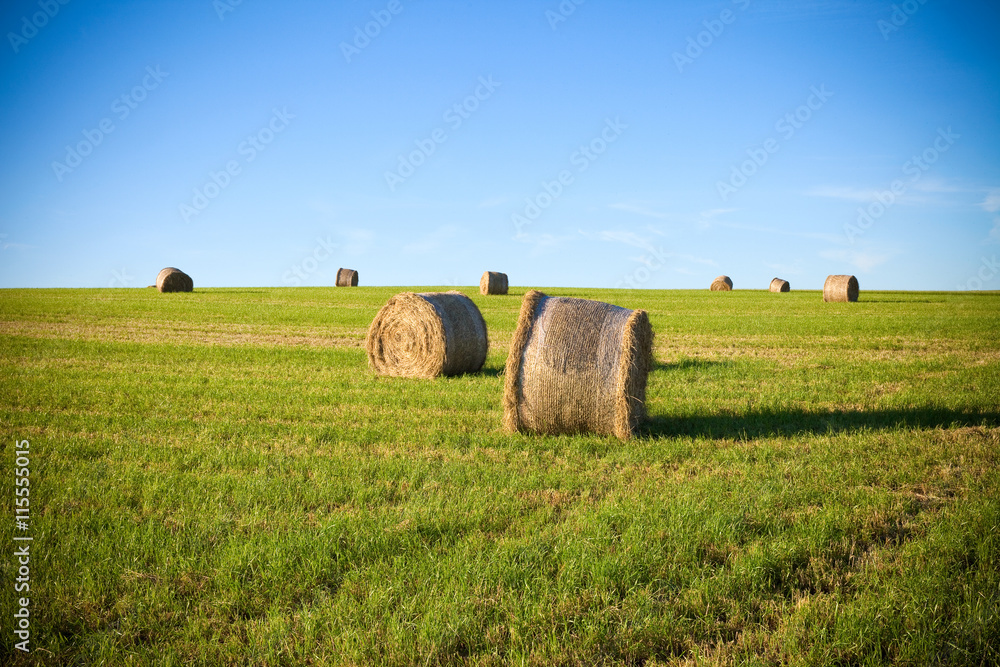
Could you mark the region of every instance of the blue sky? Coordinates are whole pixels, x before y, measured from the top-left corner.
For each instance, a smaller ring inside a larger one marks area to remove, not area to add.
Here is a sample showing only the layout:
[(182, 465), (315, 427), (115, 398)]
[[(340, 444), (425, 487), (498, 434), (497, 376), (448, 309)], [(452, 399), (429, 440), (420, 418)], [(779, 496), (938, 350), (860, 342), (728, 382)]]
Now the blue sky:
[(812, 2), (725, 0), (714, 2), (517, 1), (488, 3), (424, 0), (101, 2), (8, 2), (0, 12), (3, 100), (0, 116), (0, 287), (145, 287), (165, 265), (181, 267), (201, 286), (331, 285), (340, 266), (355, 268), (367, 285), (474, 285), (484, 270), (505, 271), (512, 285), (705, 289), (717, 274), (731, 275), (737, 288), (764, 289), (775, 275), (790, 280), (793, 289), (819, 289), (829, 273), (854, 273), (864, 289), (1000, 289), (1000, 45), (1000, 5), (992, 1)]

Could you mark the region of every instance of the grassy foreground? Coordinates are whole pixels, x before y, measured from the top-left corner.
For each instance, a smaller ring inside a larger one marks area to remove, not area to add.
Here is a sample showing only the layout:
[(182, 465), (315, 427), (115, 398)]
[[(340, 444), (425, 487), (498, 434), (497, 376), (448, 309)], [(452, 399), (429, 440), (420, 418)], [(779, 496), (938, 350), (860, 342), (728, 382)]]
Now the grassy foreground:
[[(545, 290), (648, 309), (657, 338), (647, 406), (651, 418), (638, 439), (515, 436), (501, 431), (502, 371), (523, 291), (488, 299), (468, 288), (490, 327), (490, 353), (483, 373), (430, 381), (377, 378), (367, 369), (363, 337), (378, 307), (401, 288), (212, 289), (166, 296), (151, 290), (3, 290), (0, 294), (3, 538), (0, 664), (407, 665), (922, 664), (989, 665), (1000, 657), (1000, 293), (865, 293), (857, 304), (823, 304), (819, 292)], [(31, 446), (31, 649), (28, 655), (14, 649), (14, 442), (25, 438)]]

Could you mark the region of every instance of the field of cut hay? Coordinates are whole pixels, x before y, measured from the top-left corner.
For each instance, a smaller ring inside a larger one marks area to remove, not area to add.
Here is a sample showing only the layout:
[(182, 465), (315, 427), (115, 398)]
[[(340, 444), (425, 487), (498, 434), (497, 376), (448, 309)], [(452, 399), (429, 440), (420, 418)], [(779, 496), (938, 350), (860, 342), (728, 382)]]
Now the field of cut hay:
[[(477, 286), (461, 289), (481, 310), (489, 331), (487, 360), (478, 373), (430, 379), (383, 377), (369, 369), (364, 344), (369, 324), (387, 299), (403, 290), (426, 292), (447, 288), (197, 288), (191, 293), (162, 294), (154, 290), (4, 290), (0, 302), (4, 539), (0, 614), (6, 619), (0, 664), (416, 665), (997, 664), (1000, 656), (1000, 293), (862, 292), (858, 303), (824, 303), (820, 291), (682, 291), (541, 289), (548, 295), (581, 297), (647, 311), (656, 337), (645, 402), (649, 418), (630, 440), (594, 435), (544, 436), (504, 431), (503, 371), (525, 289), (482, 297)], [(17, 537), (30, 536), (30, 655), (14, 650), (11, 619), (19, 608)], [(25, 530), (15, 527), (15, 442), (29, 441), (30, 512)]]

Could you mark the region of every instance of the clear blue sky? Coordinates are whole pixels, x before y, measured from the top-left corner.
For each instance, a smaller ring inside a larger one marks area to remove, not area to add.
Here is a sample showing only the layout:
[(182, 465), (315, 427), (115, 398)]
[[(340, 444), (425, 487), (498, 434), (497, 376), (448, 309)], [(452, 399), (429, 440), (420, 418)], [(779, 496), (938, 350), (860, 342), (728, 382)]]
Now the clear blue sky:
[(366, 285), (473, 285), (485, 269), (506, 271), (513, 286), (706, 288), (717, 274), (729, 274), (738, 288), (763, 289), (775, 275), (789, 280), (793, 288), (820, 289), (827, 273), (854, 273), (864, 289), (1000, 289), (1000, 5), (992, 0), (883, 2), (747, 0), (701, 2), (567, 0), (487, 2), (416, 0), (120, 2), (39, 0), (5, 3), (0, 13), (3, 106), (0, 112), (0, 287), (145, 287), (165, 265), (185, 269), (199, 286), (332, 285), (338, 267), (356, 268)]

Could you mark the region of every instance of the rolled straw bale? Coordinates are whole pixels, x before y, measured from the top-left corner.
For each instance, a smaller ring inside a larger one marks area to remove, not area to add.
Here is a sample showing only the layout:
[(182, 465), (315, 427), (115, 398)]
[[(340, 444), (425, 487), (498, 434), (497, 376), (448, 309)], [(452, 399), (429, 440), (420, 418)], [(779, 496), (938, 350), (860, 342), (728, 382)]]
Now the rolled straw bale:
[(358, 285), (358, 272), (352, 269), (340, 268), (337, 273), (336, 282), (336, 286), (341, 287), (348, 286), (353, 287)]
[(455, 291), (439, 293), (420, 293), (404, 292), (391, 297), (374, 318), (367, 333), (366, 346), (370, 367), (381, 375), (428, 378), (478, 371), (484, 363), (488, 348), (487, 328), (479, 310), (469, 297)]
[(731, 291), (733, 287), (733, 282), (728, 276), (722, 275), (716, 278), (712, 283), (710, 287), (710, 291)]
[(626, 309), (602, 302), (566, 297), (551, 297), (531, 289), (524, 297), (505, 370), (504, 406), (504, 426), (507, 430), (550, 434), (592, 432), (628, 439), (645, 416), (645, 393), (648, 374), (652, 365), (652, 330), (646, 311)]
[(859, 284), (855, 276), (851, 275), (829, 275), (825, 282), (823, 292), (823, 298), (824, 302), (857, 302), (859, 293)]
[(776, 277), (772, 279), (769, 288), (770, 292), (780, 293), (781, 292), (790, 292), (790, 283), (787, 281)]
[(480, 282), (480, 293), (483, 295), (503, 295), (508, 293), (508, 276), (504, 273), (498, 272), (486, 271), (482, 276)]
[(166, 267), (159, 272), (156, 279), (156, 287), (160, 293), (169, 292), (193, 292), (193, 281), (191, 277), (178, 269), (173, 267)]

